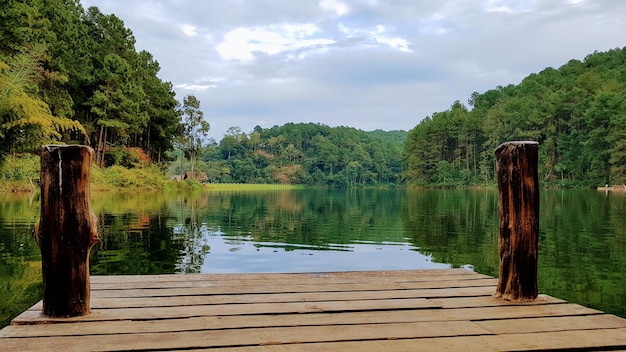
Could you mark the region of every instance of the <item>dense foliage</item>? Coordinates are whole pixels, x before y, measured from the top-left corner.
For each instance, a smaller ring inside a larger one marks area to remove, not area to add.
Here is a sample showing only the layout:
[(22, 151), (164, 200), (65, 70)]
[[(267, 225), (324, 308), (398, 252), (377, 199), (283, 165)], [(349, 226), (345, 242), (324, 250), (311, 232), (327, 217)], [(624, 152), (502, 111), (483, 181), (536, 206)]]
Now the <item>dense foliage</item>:
[(367, 132), (347, 127), (331, 127), (315, 123), (287, 124), (266, 129), (257, 126), (251, 133), (245, 133), (236, 127), (230, 128), (219, 144), (215, 143), (205, 148), (197, 169), (206, 173), (209, 182), (260, 183), (302, 184), (319, 186), (346, 187), (358, 185), (391, 184), (399, 182), (402, 147), (407, 135), (406, 131), (385, 132), (381, 131)]
[(211, 182), (262, 183), (298, 183), (338, 187), (406, 182), (410, 184), (450, 187), (494, 182), (494, 150), (502, 142), (513, 140), (532, 140), (540, 142), (540, 176), (543, 182), (563, 186), (591, 186), (626, 183), (626, 48), (590, 54), (582, 61), (572, 60), (558, 69), (549, 68), (527, 77), (518, 85), (499, 86), (483, 93), (473, 92), (467, 106), (456, 100), (447, 111), (437, 112), (421, 121), (408, 135), (403, 131), (383, 131), (365, 132), (346, 127), (332, 128), (317, 124), (290, 124), (244, 133), (237, 127), (231, 128), (219, 143), (207, 143), (208, 123), (204, 120), (199, 101), (193, 96), (186, 97), (182, 106), (176, 101), (171, 83), (158, 79), (159, 65), (149, 52), (136, 50), (133, 34), (117, 16), (102, 14), (96, 6), (83, 10), (79, 0), (5, 0), (0, 9), (0, 162), (5, 155), (35, 152), (45, 143), (89, 143), (96, 151), (96, 163), (101, 166), (122, 165), (130, 168), (137, 163), (128, 162), (128, 156), (139, 148), (148, 161), (161, 162), (176, 145), (190, 161), (188, 170), (181, 163), (176, 173), (204, 171)]
[(136, 52), (133, 34), (116, 15), (103, 15), (96, 6), (84, 11), (78, 0), (5, 0), (0, 9), (0, 112), (0, 156), (10, 153), (35, 152), (43, 143), (72, 142), (90, 143), (96, 150), (96, 157), (98, 165), (105, 165), (108, 152), (125, 147), (141, 147), (154, 160), (159, 160), (173, 145), (174, 137), (180, 130), (180, 112), (170, 83), (161, 81), (157, 76), (160, 68), (150, 53), (144, 51)]
[(565, 186), (593, 186), (626, 183), (626, 48), (590, 54), (582, 61), (572, 60), (558, 69), (547, 68), (539, 73), (530, 75), (517, 85), (500, 86), (480, 94), (475, 92), (469, 100), (470, 109), (457, 101), (446, 111), (434, 113), (411, 130), (404, 149), (403, 176), (408, 182), (421, 185), (456, 186), (484, 183), (494, 180), (494, 151), (500, 143), (515, 140), (531, 140), (540, 142), (539, 176), (544, 182)]

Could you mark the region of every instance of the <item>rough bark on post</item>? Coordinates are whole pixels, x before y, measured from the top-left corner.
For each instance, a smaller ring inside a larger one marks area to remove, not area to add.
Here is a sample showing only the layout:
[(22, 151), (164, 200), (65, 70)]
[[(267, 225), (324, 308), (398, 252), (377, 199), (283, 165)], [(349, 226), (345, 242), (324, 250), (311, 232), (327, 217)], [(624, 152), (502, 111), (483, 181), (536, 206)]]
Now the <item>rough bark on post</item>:
[(520, 141), (503, 143), (495, 150), (499, 198), (498, 202), (499, 222), (499, 280), (496, 291), (495, 296), (510, 301), (528, 301), (533, 300), (538, 296), (537, 277), (539, 213), (538, 156), (538, 142)]
[(41, 193), (41, 215), (35, 231), (42, 254), (43, 291), (43, 315), (53, 317), (64, 317), (86, 315), (90, 310), (89, 253), (94, 244), (98, 242), (97, 227), (97, 219), (91, 208), (89, 196), (91, 191), (89, 182), (94, 152), (90, 147), (74, 145), (48, 145), (41, 148), (41, 169), (40, 173)]

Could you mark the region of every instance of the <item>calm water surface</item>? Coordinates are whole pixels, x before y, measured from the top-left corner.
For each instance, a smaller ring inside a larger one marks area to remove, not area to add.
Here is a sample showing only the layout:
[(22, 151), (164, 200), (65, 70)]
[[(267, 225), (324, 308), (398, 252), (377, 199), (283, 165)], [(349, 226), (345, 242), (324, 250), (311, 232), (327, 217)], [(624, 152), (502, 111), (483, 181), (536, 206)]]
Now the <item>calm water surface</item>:
[[(91, 273), (101, 275), (130, 274), (266, 272), (306, 272), (356, 270), (420, 269), (460, 267), (495, 276), (498, 269), (497, 241), (498, 237), (497, 196), (496, 191), (420, 190), (295, 190), (256, 192), (222, 192), (187, 195), (158, 193), (94, 193), (91, 204), (98, 216), (101, 241), (91, 253)], [(541, 191), (539, 287), (541, 292), (626, 317), (626, 194), (591, 191)], [(36, 195), (14, 195), (0, 201), (0, 328), (41, 298), (41, 275), (39, 250), (31, 236), (32, 228), (39, 215), (39, 200)]]

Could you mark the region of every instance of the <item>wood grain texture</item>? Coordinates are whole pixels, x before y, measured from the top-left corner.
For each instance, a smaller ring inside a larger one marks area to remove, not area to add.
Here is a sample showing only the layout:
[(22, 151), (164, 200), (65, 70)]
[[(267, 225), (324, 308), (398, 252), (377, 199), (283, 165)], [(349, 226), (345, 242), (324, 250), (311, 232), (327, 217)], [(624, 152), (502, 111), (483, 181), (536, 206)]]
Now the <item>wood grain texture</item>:
[(92, 211), (89, 198), (90, 194), (89, 182), (94, 151), (90, 147), (74, 145), (48, 145), (41, 148), (41, 170), (40, 174), (41, 194), (41, 216), (35, 231), (37, 235), (42, 257), (43, 289), (43, 314), (52, 317), (80, 316), (90, 313), (89, 253), (94, 244), (98, 241), (96, 217)]
[(538, 295), (537, 274), (538, 250), (539, 216), (538, 151), (538, 142), (508, 142), (501, 145), (495, 150), (496, 160), (496, 171), (498, 183), (499, 241), (499, 280), (496, 290), (496, 296), (506, 300), (517, 301), (527, 301), (535, 299)]

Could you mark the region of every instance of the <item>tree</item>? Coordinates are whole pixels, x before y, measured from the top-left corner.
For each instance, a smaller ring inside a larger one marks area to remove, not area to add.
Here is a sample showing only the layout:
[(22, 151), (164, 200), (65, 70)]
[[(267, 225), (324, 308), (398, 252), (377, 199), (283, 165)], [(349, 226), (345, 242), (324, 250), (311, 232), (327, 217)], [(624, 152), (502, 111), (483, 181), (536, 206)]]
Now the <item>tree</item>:
[[(431, 118), (423, 120), (410, 134), (405, 145), (403, 175), (407, 181), (427, 185), (434, 185), (452, 177), (464, 178), (476, 183), (494, 181), (493, 151), (501, 143), (514, 140), (531, 140), (539, 142), (539, 173), (545, 183), (567, 186), (597, 186), (607, 183), (620, 184), (626, 181), (626, 114), (626, 48), (588, 55), (584, 61), (572, 60), (558, 69), (547, 68), (536, 74), (529, 75), (518, 85), (499, 86), (482, 94), (474, 92), (468, 101), (473, 108), (470, 112), (463, 112), (456, 103), (447, 111), (434, 113)], [(433, 163), (440, 166), (434, 173), (435, 177), (423, 177)], [(455, 166), (456, 173), (445, 164), (441, 160)], [(439, 151), (438, 155), (432, 155), (432, 149)]]
[(193, 95), (187, 95), (184, 99), (182, 108), (183, 114), (183, 132), (179, 141), (181, 148), (190, 160), (190, 169), (193, 176), (194, 170), (194, 163), (197, 159), (199, 154), (202, 149), (210, 129), (210, 125), (203, 117), (203, 113), (200, 109), (200, 101)]
[(41, 76), (38, 72), (40, 68), (39, 55), (35, 52), (28, 52), (14, 56), (10, 63), (0, 62), (0, 154), (18, 151), (33, 151), (43, 144), (62, 141), (64, 133), (77, 132), (83, 136), (87, 133), (79, 122), (62, 117), (54, 116), (47, 104), (38, 97), (36, 88)]
[(143, 90), (130, 78), (132, 71), (130, 64), (117, 54), (110, 54), (105, 57), (103, 72), (105, 76), (103, 84), (94, 93), (92, 100), (92, 112), (99, 117), (97, 123), (100, 127), (97, 146), (96, 163), (102, 167), (104, 163), (104, 155), (108, 138), (112, 144), (118, 143), (125, 144), (128, 140), (131, 133), (137, 133), (145, 128), (148, 120), (146, 112), (140, 109), (140, 104), (144, 96)]
[(96, 149), (98, 164), (103, 165), (105, 150), (110, 146), (120, 148), (131, 146), (143, 148), (153, 160), (161, 160), (165, 152), (172, 149), (175, 136), (181, 132), (180, 112), (171, 83), (161, 81), (157, 76), (160, 67), (148, 51), (136, 52), (133, 33), (117, 16), (104, 14), (96, 7), (91, 7), (85, 11), (78, 0), (5, 0), (0, 14), (0, 54), (2, 87), (0, 131), (3, 140), (0, 149), (20, 152), (34, 150), (42, 141), (57, 142), (89, 142)]
[(182, 127), (180, 118), (182, 113), (176, 100), (171, 83), (162, 81), (156, 76), (160, 70), (158, 62), (146, 51), (141, 51), (137, 58), (137, 74), (139, 82), (145, 95), (145, 99), (143, 99), (140, 109), (146, 112), (149, 122), (140, 134), (135, 134), (135, 145), (140, 146), (147, 150), (152, 160), (161, 161), (164, 153), (173, 149), (173, 143), (176, 135), (180, 133)]

